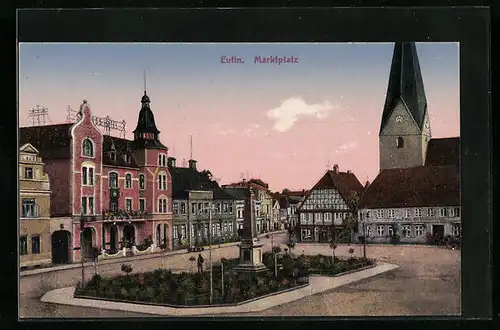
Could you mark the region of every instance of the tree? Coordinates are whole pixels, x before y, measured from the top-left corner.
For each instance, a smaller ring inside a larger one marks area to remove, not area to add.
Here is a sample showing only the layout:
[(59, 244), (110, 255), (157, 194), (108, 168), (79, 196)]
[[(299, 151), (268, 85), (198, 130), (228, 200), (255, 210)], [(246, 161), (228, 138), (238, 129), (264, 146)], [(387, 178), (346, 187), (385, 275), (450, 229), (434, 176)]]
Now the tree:
[(101, 249), (95, 246), (91, 248), (91, 257), (94, 263), (95, 275), (97, 275), (98, 271), (98, 267), (97, 262), (98, 264), (98, 258), (101, 253)]
[(330, 247), (332, 250), (332, 263), (336, 262), (335, 261), (335, 250), (337, 247), (336, 242), (335, 244), (335, 240), (333, 237), (330, 243)]
[(202, 171), (201, 174), (203, 176), (209, 180), (211, 181), (213, 178), (213, 176), (210, 170), (206, 170), (206, 169)]
[(357, 216), (356, 216), (352, 213), (348, 213), (345, 219), (342, 220), (343, 225), (347, 228), (348, 228), (350, 236), (349, 239), (349, 243), (351, 240), (352, 234), (355, 232), (357, 232), (358, 226), (358, 221)]
[(297, 239), (296, 240), (295, 230), (292, 228), (290, 228), (288, 232), (288, 239), (286, 244), (290, 250), (290, 253), (292, 253), (292, 249), (295, 247)]

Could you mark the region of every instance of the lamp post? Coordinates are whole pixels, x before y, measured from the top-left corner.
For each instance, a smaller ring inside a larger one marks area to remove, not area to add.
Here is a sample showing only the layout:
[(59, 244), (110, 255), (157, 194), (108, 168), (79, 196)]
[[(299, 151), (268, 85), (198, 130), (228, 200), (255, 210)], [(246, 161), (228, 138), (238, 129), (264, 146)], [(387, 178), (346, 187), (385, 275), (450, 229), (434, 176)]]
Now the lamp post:
[(85, 277), (84, 272), (84, 268), (83, 241), (84, 236), (83, 233), (84, 227), (84, 223), (83, 210), (82, 210), (80, 218), (80, 249), (81, 269), (81, 288), (83, 291), (84, 287), (84, 281)]
[(210, 304), (212, 304), (213, 300), (213, 281), (212, 252), (212, 213), (213, 203), (210, 203), (209, 210), (209, 262), (210, 266), (209, 275), (210, 295)]
[(366, 241), (367, 237), (366, 239), (365, 223), (363, 222), (362, 221), (363, 231), (363, 238), (364, 236), (363, 243), (363, 258), (367, 259), (366, 258)]

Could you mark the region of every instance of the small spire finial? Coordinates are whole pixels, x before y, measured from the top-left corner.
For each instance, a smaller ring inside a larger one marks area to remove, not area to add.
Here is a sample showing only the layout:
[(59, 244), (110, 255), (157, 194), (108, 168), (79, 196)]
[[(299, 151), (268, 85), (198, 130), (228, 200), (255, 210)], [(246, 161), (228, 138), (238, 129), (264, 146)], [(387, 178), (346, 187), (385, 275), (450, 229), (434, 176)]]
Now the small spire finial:
[(192, 135), (190, 135), (190, 159), (193, 159), (192, 152)]
[(146, 71), (145, 69), (143, 73), (144, 75), (144, 94), (146, 95), (147, 86)]

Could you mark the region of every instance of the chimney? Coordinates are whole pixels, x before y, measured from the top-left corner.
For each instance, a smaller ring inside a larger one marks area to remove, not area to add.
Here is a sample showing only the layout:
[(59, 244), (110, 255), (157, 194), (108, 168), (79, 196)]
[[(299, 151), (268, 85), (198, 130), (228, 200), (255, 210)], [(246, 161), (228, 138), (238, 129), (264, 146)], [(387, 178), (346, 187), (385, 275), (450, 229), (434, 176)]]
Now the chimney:
[(333, 167), (333, 172), (335, 173), (339, 173), (339, 168), (338, 164), (335, 164)]
[(349, 174), (352, 173), (351, 170), (347, 170), (348, 175)]
[(187, 162), (189, 163), (189, 168), (195, 170), (196, 170), (196, 160), (191, 159)]
[(176, 166), (176, 158), (172, 157), (168, 157), (167, 160), (167, 166), (170, 168), (175, 168)]

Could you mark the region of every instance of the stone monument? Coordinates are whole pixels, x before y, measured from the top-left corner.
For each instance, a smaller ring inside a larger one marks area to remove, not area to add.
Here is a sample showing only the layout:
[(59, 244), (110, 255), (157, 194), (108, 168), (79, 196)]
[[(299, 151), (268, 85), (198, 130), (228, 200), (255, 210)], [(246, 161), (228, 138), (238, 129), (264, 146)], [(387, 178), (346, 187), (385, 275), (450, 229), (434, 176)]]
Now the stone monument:
[(259, 243), (257, 237), (256, 233), (254, 193), (252, 189), (250, 189), (250, 196), (245, 201), (244, 212), (243, 231), (240, 246), (239, 244), (240, 252), (240, 264), (233, 270), (240, 272), (259, 272), (264, 271), (268, 268), (262, 263), (262, 248), (263, 244)]

